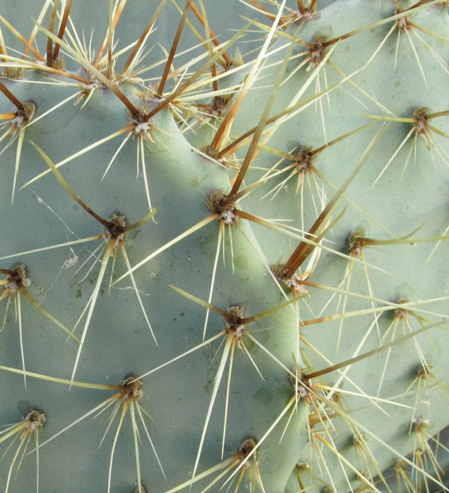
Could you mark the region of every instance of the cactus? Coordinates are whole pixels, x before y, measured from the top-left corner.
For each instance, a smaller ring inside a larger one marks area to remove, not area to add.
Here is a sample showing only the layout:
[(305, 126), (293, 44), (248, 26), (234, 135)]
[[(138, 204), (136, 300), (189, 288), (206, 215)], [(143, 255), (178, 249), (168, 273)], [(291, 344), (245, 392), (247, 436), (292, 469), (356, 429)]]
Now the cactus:
[(371, 491), (448, 491), (447, 469), (448, 383), (448, 268), (444, 260), (449, 234), (446, 191), (449, 161), (449, 112), (445, 95), (449, 74), (448, 2), (444, 0), (278, 0), (158, 2), (64, 2), (46, 0), (29, 5), (30, 13), (14, 3), (0, 11), (1, 198), (0, 297), (4, 311), (0, 341), (0, 383), (5, 396), (0, 401), (0, 486), (3, 491), (113, 492), (262, 491), (267, 493)]

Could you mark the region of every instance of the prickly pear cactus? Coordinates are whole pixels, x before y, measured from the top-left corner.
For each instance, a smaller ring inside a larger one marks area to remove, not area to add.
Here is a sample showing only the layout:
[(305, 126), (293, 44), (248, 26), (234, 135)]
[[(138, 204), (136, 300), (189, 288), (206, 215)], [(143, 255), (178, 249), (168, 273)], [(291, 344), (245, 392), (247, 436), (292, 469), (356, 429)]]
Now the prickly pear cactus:
[(153, 2), (42, 2), (2, 4), (0, 13), (1, 201), (0, 272), (1, 276), (0, 399), (0, 491), (89, 492), (261, 491), (267, 493), (373, 491), (447, 491), (448, 440), (442, 432), (448, 425), (448, 256), (449, 112), (446, 95), (449, 81), (448, 1), (440, 0), (280, 0)]

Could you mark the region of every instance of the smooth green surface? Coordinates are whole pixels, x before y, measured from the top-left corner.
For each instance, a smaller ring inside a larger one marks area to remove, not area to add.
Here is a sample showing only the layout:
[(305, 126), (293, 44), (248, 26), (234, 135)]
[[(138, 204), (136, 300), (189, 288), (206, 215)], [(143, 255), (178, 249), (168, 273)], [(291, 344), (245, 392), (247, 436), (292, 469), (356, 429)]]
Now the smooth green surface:
[[(207, 302), (215, 276), (211, 304), (223, 311), (237, 303), (248, 317), (266, 312), (292, 297), (274, 281), (270, 266), (286, 261), (334, 194), (357, 167), (361, 167), (332, 213), (332, 221), (346, 211), (323, 240), (318, 264), (308, 276), (310, 256), (297, 272), (319, 287), (306, 287), (309, 296), (245, 327), (270, 354), (245, 335), (245, 349), (237, 344), (231, 373), (226, 366), (207, 430), (196, 475), (230, 457), (247, 435), (264, 438), (257, 459), (265, 493), (301, 491), (293, 469), (297, 462), (309, 463), (311, 470), (300, 474), (306, 491), (321, 491), (326, 487), (343, 492), (360, 487), (362, 474), (369, 480), (421, 445), (411, 431), (413, 419), (429, 419), (426, 439), (447, 426), (448, 269), (446, 240), (437, 246), (436, 237), (447, 235), (448, 115), (429, 120), (439, 133), (432, 130), (428, 150), (422, 137), (411, 137), (396, 154), (411, 128), (410, 123), (380, 121), (337, 143), (332, 141), (380, 117), (409, 117), (415, 107), (428, 107), (431, 113), (447, 111), (448, 10), (441, 5), (426, 6), (412, 18), (414, 23), (439, 35), (419, 31), (387, 35), (393, 23), (374, 24), (395, 12), (390, 1), (343, 0), (331, 3), (313, 22), (296, 24), (276, 37), (257, 77), (237, 113), (230, 132), (231, 141), (259, 123), (292, 37), (309, 42), (319, 34), (331, 39), (362, 27), (361, 33), (333, 45), (329, 63), (321, 70), (297, 68), (304, 58), (304, 42), (296, 44), (269, 115), (311, 97), (311, 103), (275, 127), (266, 124), (256, 156), (241, 187), (260, 185), (238, 203), (238, 209), (272, 221), (274, 230), (240, 218), (237, 225), (223, 225), (225, 241), (219, 241), (219, 222), (216, 218), (146, 262), (134, 272), (135, 281), (157, 343), (153, 339), (129, 276), (109, 288), (112, 259), (101, 284), (75, 376), (77, 381), (116, 385), (128, 375), (143, 375), (201, 344), (199, 349), (143, 378), (142, 407), (152, 416), (145, 421), (167, 478), (162, 475), (141, 423), (140, 459), (142, 480), (150, 492), (164, 492), (190, 479), (227, 337), (202, 345), (206, 308), (175, 291), (171, 285)], [(104, 226), (89, 214), (63, 188), (30, 140), (56, 164), (131, 123), (128, 110), (108, 89), (98, 89), (84, 107), (74, 98), (26, 129), (14, 199), (11, 205), (16, 143), (1, 154), (0, 269), (10, 269), (15, 262), (26, 263), (32, 284), (28, 291), (42, 307), (81, 338), (86, 316), (77, 324), (97, 283), (104, 239), (53, 248), (48, 247), (103, 234)], [(249, 143), (230, 157), (231, 167), (222, 166), (196, 149), (208, 144), (221, 120), (210, 118), (198, 132), (187, 129), (189, 122), (176, 123), (169, 109), (153, 118), (150, 141), (139, 147), (139, 137), (130, 135), (104, 177), (106, 168), (128, 134), (124, 133), (58, 168), (75, 193), (105, 221), (117, 209), (133, 224), (149, 214), (148, 195), (157, 211), (153, 219), (126, 233), (125, 248), (132, 267), (211, 215), (207, 197), (215, 189), (230, 193), (237, 166), (244, 160)], [(94, 419), (90, 416), (39, 449), (40, 491), (107, 491), (109, 464), (120, 411), (100, 448), (112, 406)], [(83, 389), (26, 377), (2, 371), (0, 385), (7, 397), (0, 401), (0, 425), (18, 422), (32, 404), (46, 411), (48, 425), (38, 433), (40, 444), (113, 395), (115, 391)], [(79, 346), (20, 296), (26, 370), (70, 380)], [(386, 344), (428, 324), (430, 331), (312, 382), (337, 388), (338, 404), (322, 399), (321, 423), (308, 427), (320, 403), (302, 400), (286, 409), (294, 394), (285, 369), (308, 366), (308, 371), (325, 368)], [(28, 70), (23, 80), (3, 82), (19, 100), (34, 100), (38, 116), (80, 90), (64, 86), (66, 78), (54, 75), (51, 85), (44, 73)], [(132, 491), (137, 477), (133, 433), (129, 412), (117, 440), (113, 462), (111, 491)], [(310, 145), (314, 149), (331, 143), (316, 158), (313, 165), (324, 178), (307, 176), (297, 191), (298, 174), (283, 182), (291, 171), (277, 172), (293, 161), (280, 156)], [(12, 299), (0, 341), (0, 365), (22, 368), (19, 328)], [(120, 48), (140, 36), (149, 15), (133, 3), (128, 4), (114, 36)], [(155, 39), (168, 50), (180, 15), (168, 10), (158, 20), (159, 30), (150, 37), (151, 57), (159, 61)], [(9, 491), (36, 491), (35, 453), (25, 456), (18, 475), (14, 470)], [(244, 22), (235, 15), (223, 28), (224, 14), (205, 1), (211, 27), (225, 43)], [(347, 235), (361, 229), (367, 237), (394, 243), (364, 247), (364, 259), (348, 257)], [(265, 31), (258, 25), (239, 42), (246, 62), (256, 59)], [(108, 8), (105, 1), (101, 15), (92, 12), (89, 27), (97, 26), (93, 46), (98, 47), (107, 24)], [(158, 101), (143, 101), (131, 81), (119, 87), (138, 108), (154, 108)], [(205, 341), (225, 328), (222, 314), (210, 312)], [(236, 86), (252, 69), (251, 63), (220, 83), (220, 88)], [(4, 489), (17, 440), (1, 463), (0, 486)], [(28, 35), (30, 27), (16, 18), (20, 2), (1, 11)], [(137, 82), (139, 90), (158, 81), (163, 62)], [(420, 358), (425, 358), (433, 377), (419, 383), (416, 379)], [(114, 280), (128, 271), (121, 252), (117, 251)], [(399, 299), (408, 299), (406, 318), (393, 320)], [(225, 448), (221, 456), (228, 378), (230, 382)], [(271, 28), (270, 19), (242, 5), (244, 12)], [(73, 22), (86, 22), (81, 3), (74, 3)], [(300, 322), (336, 315), (336, 319), (302, 327)], [(366, 440), (365, 456), (353, 444), (354, 436)], [(13, 104), (1, 95), (1, 113), (13, 111)], [(198, 493), (212, 481), (213, 476), (191, 486)], [(198, 42), (183, 36), (181, 51)], [(43, 54), (46, 37), (40, 32), (38, 46)], [(145, 172), (136, 155), (144, 149)], [(23, 185), (44, 171), (46, 175), (21, 189)], [(319, 100), (314, 95), (329, 88), (329, 93)], [(375, 482), (379, 491), (388, 491), (386, 484)], [(176, 83), (170, 81), (165, 89), (168, 96)], [(240, 489), (251, 489), (245, 476)], [(12, 35), (2, 26), (8, 45)], [(43, 252), (19, 254), (39, 247)], [(218, 491), (224, 479), (210, 489)], [(199, 46), (192, 53), (205, 54)]]

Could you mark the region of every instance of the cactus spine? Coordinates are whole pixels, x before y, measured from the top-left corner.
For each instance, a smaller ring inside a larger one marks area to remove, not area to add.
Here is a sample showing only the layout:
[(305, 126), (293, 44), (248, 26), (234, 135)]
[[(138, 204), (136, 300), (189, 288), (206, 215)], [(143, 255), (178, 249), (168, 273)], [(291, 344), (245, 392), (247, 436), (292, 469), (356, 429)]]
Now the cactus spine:
[[(449, 75), (448, 1), (440, 0), (247, 1), (218, 4), (201, 0), (146, 5), (124, 0), (103, 3), (86, 18), (87, 1), (33, 4), (32, 17), (5, 6), (0, 13), (1, 196), (0, 295), (5, 312), (0, 336), (1, 430), (0, 486), (5, 491), (149, 491), (153, 492), (243, 490), (282, 493), (313, 491), (447, 491), (447, 442), (440, 432), (448, 426), (448, 332), (447, 203), (449, 118), (446, 91)], [(92, 39), (81, 28), (86, 19), (95, 30)], [(233, 14), (229, 31), (223, 24), (222, 13)], [(242, 7), (246, 22), (232, 12)]]

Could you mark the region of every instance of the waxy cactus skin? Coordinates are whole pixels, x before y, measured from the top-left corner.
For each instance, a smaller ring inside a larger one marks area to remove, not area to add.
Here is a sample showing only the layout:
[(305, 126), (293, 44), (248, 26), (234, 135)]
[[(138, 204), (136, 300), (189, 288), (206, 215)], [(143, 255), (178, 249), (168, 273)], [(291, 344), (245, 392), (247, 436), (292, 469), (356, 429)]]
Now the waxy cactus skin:
[(0, 341), (0, 455), (0, 491), (88, 492), (263, 491), (267, 493), (377, 491), (447, 491), (448, 359), (448, 256), (449, 112), (446, 93), (449, 81), (448, 2), (441, 0), (303, 0), (228, 2), (197, 0), (181, 2), (40, 2), (0, 7), (0, 113), (1, 121), (0, 190), (0, 298), (4, 311)]

